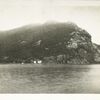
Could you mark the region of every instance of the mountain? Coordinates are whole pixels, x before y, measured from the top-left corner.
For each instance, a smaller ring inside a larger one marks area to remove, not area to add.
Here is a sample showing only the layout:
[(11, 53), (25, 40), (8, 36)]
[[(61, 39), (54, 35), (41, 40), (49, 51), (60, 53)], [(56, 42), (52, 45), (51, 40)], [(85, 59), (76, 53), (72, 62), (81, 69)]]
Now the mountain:
[(0, 32), (0, 62), (3, 63), (9, 63), (13, 62), (18, 63), (24, 62), (29, 63), (33, 61), (34, 60), (39, 59), (43, 61), (45, 63), (58, 63), (77, 64), (88, 64), (95, 63), (96, 61), (96, 53), (99, 54), (100, 54), (100, 52), (96, 52), (100, 49), (100, 47), (96, 48), (95, 47), (91, 40), (91, 37), (89, 33), (85, 30), (81, 28), (75, 24), (71, 22), (63, 23), (53, 22), (55, 23), (46, 23), (39, 25), (30, 25), (4, 32)]

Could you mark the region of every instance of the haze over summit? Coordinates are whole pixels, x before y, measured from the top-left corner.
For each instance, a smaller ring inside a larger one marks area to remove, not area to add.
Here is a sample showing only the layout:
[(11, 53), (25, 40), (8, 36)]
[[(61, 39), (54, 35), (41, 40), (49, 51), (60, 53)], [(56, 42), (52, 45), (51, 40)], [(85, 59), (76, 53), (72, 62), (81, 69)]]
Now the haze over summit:
[(2, 31), (9, 30), (15, 28), (21, 27), (25, 25), (35, 24), (37, 23), (41, 23), (41, 24), (52, 20), (55, 21), (61, 22), (65, 22), (70, 21), (75, 23), (80, 27), (88, 31), (92, 36), (93, 43), (94, 42), (100, 44), (100, 39), (99, 41), (100, 34), (99, 36), (100, 31), (100, 27), (99, 29), (100, 23), (99, 24), (100, 18), (100, 8), (98, 5), (100, 4), (99, 2), (97, 6), (96, 7), (95, 3), (78, 3), (79, 1), (76, 3), (68, 3), (68, 1), (64, 0), (29, 0), (6, 0), (1, 0), (0, 3), (0, 30)]

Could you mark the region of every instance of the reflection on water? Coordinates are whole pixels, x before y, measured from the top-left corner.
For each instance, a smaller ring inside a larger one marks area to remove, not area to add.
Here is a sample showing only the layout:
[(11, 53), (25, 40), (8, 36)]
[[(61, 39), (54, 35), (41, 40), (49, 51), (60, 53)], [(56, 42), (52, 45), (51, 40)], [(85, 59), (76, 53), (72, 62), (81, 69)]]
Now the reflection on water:
[(95, 91), (96, 93), (100, 93), (100, 65), (97, 66), (93, 65), (95, 66), (91, 66), (91, 70), (87, 73), (88, 77), (86, 78), (90, 78), (88, 80), (90, 90), (92, 87), (92, 91)]
[(0, 93), (100, 93), (100, 86), (99, 88), (100, 80), (100, 65), (79, 65), (38, 65), (26, 64), (22, 65), (18, 64), (17, 65), (11, 64), (7, 65), (0, 65)]

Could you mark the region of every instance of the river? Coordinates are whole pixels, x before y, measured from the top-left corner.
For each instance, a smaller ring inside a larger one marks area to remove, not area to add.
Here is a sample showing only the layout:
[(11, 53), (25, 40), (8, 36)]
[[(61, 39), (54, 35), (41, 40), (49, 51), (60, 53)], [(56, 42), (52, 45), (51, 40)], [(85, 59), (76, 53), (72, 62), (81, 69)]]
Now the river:
[(65, 65), (45, 64), (47, 65), (39, 64), (2, 64), (0, 66), (0, 93), (100, 93), (100, 66), (99, 64), (95, 65)]

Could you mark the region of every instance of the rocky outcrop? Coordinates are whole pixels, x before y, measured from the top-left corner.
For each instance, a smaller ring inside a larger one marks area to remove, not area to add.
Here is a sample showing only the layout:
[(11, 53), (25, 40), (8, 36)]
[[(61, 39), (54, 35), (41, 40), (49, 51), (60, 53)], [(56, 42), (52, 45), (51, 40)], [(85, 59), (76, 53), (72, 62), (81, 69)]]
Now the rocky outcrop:
[(93, 42), (94, 54), (94, 59), (95, 63), (100, 63), (100, 46), (94, 43)]
[[(70, 60), (67, 60), (67, 63), (74, 64), (87, 64), (95, 62), (94, 61), (93, 46), (92, 47), (91, 37), (86, 31), (82, 30), (78, 30), (75, 32), (73, 32), (72, 36), (68, 42), (67, 46), (66, 44), (66, 49), (69, 49), (70, 54), (68, 59)], [(72, 57), (70, 57), (71, 54)]]

